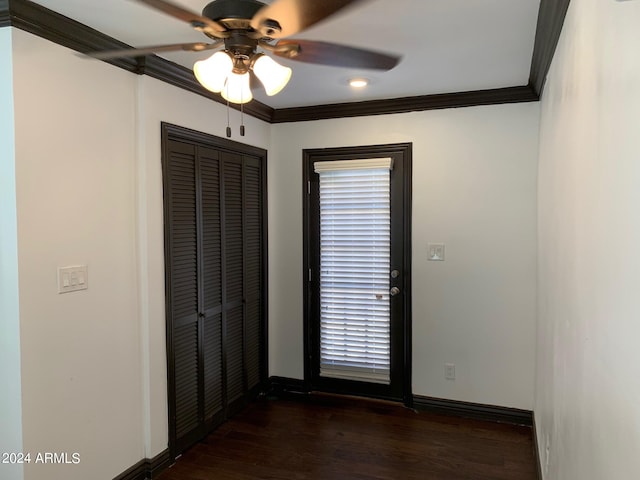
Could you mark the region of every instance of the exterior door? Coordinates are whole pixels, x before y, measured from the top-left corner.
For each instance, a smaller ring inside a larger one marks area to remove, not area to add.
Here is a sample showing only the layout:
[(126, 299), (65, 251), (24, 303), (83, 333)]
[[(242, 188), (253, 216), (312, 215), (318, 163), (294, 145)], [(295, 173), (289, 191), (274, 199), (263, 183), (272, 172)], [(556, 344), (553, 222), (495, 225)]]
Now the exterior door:
[(310, 388), (352, 394), (358, 394), (411, 402), (410, 381), (410, 186), (411, 172), (410, 144), (337, 149), (306, 150), (304, 154), (305, 180), (305, 272), (306, 380)]

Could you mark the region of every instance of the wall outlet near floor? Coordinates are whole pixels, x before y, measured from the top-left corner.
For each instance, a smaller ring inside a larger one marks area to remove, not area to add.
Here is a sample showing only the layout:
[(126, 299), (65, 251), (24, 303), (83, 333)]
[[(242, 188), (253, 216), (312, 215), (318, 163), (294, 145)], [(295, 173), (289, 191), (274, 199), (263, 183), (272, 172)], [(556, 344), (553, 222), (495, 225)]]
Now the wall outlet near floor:
[(428, 261), (445, 261), (445, 245), (441, 243), (430, 243), (427, 245), (428, 251)]
[(450, 363), (446, 363), (445, 366), (445, 379), (450, 380), (455, 380), (455, 364)]

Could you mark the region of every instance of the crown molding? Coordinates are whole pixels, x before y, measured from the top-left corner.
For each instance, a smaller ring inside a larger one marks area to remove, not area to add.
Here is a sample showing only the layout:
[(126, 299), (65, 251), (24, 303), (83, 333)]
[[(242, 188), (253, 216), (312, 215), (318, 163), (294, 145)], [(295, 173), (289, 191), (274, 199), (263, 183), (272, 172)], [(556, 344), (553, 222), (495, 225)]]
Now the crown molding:
[(560, 37), (570, 0), (541, 0), (539, 10), (536, 32), (535, 41), (530, 73), (530, 83), (539, 97), (542, 93), (547, 75)]
[[(154, 55), (149, 55), (144, 58), (142, 73), (149, 76), (165, 82), (177, 87), (202, 96), (208, 99), (227, 106), (226, 101), (220, 96), (209, 91), (202, 87), (193, 74), (192, 70)], [(256, 100), (254, 100), (243, 105), (244, 113), (258, 119), (271, 123), (274, 111), (274, 109)], [(231, 103), (230, 107), (240, 111), (240, 106), (232, 104)]]
[[(3, 11), (0, 4), (0, 19), (6, 11), (9, 21), (9, 25), (28, 32), (60, 45), (83, 53), (93, 51), (112, 49), (128, 48), (129, 46), (80, 23), (30, 1), (24, 0), (3, 0), (7, 10)], [(134, 73), (141, 73), (138, 61), (134, 58), (108, 60), (109, 63)]]
[[(133, 48), (128, 45), (98, 31), (28, 0), (0, 0), (0, 26), (12, 26), (28, 32), (81, 53), (95, 51)], [(106, 62), (133, 73), (152, 77), (225, 105), (227, 104), (221, 97), (203, 88), (196, 80), (191, 70), (155, 55), (148, 55), (143, 57), (110, 59)], [(244, 113), (269, 123), (273, 114), (273, 108), (254, 100), (244, 106)], [(231, 105), (235, 110), (240, 106)]]
[[(528, 85), (495, 89), (347, 103), (290, 108), (276, 109), (255, 100), (244, 105), (244, 112), (248, 115), (270, 123), (294, 122), (347, 117), (365, 116), (473, 106), (535, 101), (539, 100), (561, 31), (570, 0), (541, 0), (529, 81)], [(82, 53), (132, 47), (98, 31), (28, 0), (0, 0), (0, 27), (12, 26), (31, 33), (58, 44)], [(149, 76), (221, 104), (227, 104), (220, 96), (206, 90), (196, 80), (191, 70), (155, 55), (148, 55), (143, 57), (112, 59), (106, 62), (133, 73)], [(235, 109), (239, 109), (238, 105), (230, 105)]]
[(0, 0), (0, 28), (10, 26), (11, 24), (11, 20), (9, 10), (9, 0)]
[(539, 97), (530, 86), (520, 86), (476, 91), (431, 95), (359, 102), (279, 109), (275, 110), (272, 123), (298, 122), (337, 118), (404, 113), (418, 111), (476, 106), (538, 101)]

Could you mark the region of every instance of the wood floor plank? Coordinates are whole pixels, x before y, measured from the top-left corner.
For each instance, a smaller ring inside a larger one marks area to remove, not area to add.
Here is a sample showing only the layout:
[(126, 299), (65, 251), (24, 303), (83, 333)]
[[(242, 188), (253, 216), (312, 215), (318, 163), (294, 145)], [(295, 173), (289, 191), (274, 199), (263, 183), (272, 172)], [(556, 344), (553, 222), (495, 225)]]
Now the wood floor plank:
[(328, 395), (301, 395), (294, 398), (258, 399), (200, 443), (185, 453), (175, 465), (159, 476), (159, 480), (448, 480), (532, 480), (536, 479), (531, 428), (414, 411), (393, 403)]

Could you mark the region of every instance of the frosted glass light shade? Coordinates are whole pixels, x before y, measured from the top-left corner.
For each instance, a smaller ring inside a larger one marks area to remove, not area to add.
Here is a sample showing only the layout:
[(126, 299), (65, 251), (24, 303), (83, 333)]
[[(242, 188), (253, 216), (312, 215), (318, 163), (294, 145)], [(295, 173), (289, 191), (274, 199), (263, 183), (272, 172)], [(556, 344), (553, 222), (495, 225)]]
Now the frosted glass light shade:
[(279, 64), (271, 58), (265, 55), (261, 55), (255, 62), (253, 66), (253, 71), (262, 83), (268, 96), (272, 96), (278, 93), (286, 86), (292, 75), (292, 70), (289, 68)]
[(207, 59), (195, 62), (193, 69), (196, 79), (207, 89), (216, 93), (221, 92), (225, 84), (228, 75), (231, 74), (233, 67), (233, 62), (230, 56), (222, 50), (215, 53)]
[(240, 74), (230, 73), (227, 78), (226, 84), (225, 85), (221, 92), (222, 97), (232, 103), (240, 104), (250, 102), (253, 98), (250, 86), (250, 77), (249, 73)]

